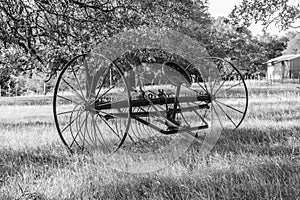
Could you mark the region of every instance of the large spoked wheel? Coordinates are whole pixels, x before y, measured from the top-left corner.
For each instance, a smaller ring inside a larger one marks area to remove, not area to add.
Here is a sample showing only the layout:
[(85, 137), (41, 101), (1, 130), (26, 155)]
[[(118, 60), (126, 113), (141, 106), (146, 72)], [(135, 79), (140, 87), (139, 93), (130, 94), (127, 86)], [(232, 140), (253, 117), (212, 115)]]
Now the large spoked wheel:
[(244, 80), (242, 75), (236, 67), (232, 63), (220, 58), (210, 57), (206, 58), (202, 58), (192, 64), (195, 70), (187, 69), (193, 73), (194, 83), (191, 89), (198, 93), (202, 93), (210, 95), (210, 100), (208, 114), (208, 118), (214, 118), (212, 126), (216, 126), (223, 130), (228, 130), (233, 131), (237, 129), (241, 124), (245, 117), (247, 111), (248, 105), (248, 91)]
[[(54, 92), (53, 107), (54, 117), (57, 130), (62, 141), (71, 150), (93, 149), (95, 148), (100, 149), (106, 153), (112, 153), (118, 149), (124, 142), (130, 126), (130, 114), (131, 110), (130, 103), (129, 92), (126, 81), (120, 69), (103, 56), (96, 54), (84, 54), (76, 57), (66, 64), (58, 78)], [(118, 106), (118, 102), (122, 102), (122, 106)]]

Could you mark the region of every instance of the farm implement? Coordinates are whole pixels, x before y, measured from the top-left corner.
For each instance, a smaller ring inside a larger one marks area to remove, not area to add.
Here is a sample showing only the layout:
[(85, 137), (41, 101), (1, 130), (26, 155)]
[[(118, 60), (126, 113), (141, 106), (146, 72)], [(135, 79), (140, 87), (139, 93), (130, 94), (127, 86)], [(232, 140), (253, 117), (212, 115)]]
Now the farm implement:
[(56, 127), (62, 141), (71, 150), (75, 149), (98, 148), (111, 153), (121, 148), (124, 143), (142, 140), (160, 134), (168, 136), (184, 132), (196, 137), (204, 130), (210, 128), (213, 115), (221, 129), (234, 130), (238, 128), (245, 117), (248, 105), (248, 94), (246, 85), (241, 74), (233, 64), (223, 59), (214, 57), (201, 58), (191, 62), (180, 56), (160, 49), (138, 49), (126, 53), (112, 61), (99, 54), (94, 53), (78, 55), (65, 65), (58, 78), (54, 94), (53, 108)]

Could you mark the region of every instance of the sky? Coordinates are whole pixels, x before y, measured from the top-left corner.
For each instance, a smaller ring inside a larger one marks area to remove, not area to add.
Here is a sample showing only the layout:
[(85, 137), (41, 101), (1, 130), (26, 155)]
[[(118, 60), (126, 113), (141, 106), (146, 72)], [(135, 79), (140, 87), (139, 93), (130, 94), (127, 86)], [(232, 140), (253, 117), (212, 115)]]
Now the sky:
[[(239, 4), (243, 1), (241, 0), (209, 0), (209, 11), (212, 16), (216, 18), (220, 16), (224, 16), (227, 17), (230, 13), (233, 10), (234, 6)], [(259, 24), (254, 24), (249, 27), (249, 28), (255, 36), (256, 35), (262, 35), (262, 29), (263, 27)], [(267, 32), (271, 33), (273, 35), (284, 35), (284, 32), (279, 32), (279, 30), (273, 25), (268, 28)]]

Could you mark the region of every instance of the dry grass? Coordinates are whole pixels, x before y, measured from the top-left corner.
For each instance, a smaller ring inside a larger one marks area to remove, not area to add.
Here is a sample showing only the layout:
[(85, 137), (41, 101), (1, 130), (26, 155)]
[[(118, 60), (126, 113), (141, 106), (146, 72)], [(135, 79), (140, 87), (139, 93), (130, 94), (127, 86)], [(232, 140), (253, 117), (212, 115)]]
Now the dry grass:
[(240, 129), (233, 133), (225, 131), (209, 155), (202, 157), (198, 143), (193, 144), (185, 154), (169, 166), (153, 173), (146, 173), (134, 174), (117, 171), (104, 164), (101, 153), (85, 154), (71, 154), (63, 147), (55, 130), (50, 106), (0, 106), (0, 113), (7, 113), (0, 116), (0, 199), (140, 199), (294, 199), (300, 198), (300, 94), (291, 87), (281, 88), (250, 89), (250, 106), (248, 116)]

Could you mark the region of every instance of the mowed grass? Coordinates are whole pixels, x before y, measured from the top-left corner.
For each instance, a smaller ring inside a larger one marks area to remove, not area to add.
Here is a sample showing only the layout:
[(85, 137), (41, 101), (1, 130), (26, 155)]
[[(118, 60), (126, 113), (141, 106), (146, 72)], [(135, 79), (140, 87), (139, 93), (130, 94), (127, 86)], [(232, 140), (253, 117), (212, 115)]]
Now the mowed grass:
[[(178, 159), (167, 166), (157, 171), (149, 173), (131, 173), (119, 171), (105, 164), (102, 153), (78, 153), (70, 154), (63, 145), (55, 129), (51, 106), (0, 106), (0, 199), (140, 199), (263, 199), (300, 199), (300, 91), (295, 90), (295, 86), (280, 87), (280, 91), (275, 87), (267, 87), (263, 89), (249, 88), (250, 102), (247, 116), (241, 127), (233, 133), (228, 130), (224, 132), (210, 153), (203, 156), (198, 143), (193, 143), (188, 150)], [(147, 164), (150, 168), (155, 162)]]

